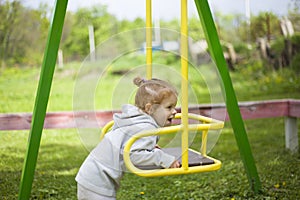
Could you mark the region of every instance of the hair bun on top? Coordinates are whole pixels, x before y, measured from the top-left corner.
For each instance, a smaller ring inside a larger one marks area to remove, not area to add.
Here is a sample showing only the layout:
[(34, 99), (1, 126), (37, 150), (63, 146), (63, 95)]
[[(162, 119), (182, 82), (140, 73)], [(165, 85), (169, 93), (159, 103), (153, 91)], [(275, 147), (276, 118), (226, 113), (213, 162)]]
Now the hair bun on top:
[(145, 80), (139, 77), (135, 77), (137, 78), (134, 78), (133, 82), (136, 86), (140, 87), (142, 84), (146, 82)]

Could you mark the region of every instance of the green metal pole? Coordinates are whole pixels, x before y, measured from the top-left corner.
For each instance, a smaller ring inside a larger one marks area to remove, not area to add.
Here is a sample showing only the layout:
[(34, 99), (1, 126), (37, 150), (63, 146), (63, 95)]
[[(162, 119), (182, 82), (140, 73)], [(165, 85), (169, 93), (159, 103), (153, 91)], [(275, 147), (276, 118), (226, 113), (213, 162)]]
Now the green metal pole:
[(196, 5), (203, 29), (205, 33), (206, 38), (212, 58), (213, 58), (216, 64), (222, 80), (223, 84), (223, 89), (222, 91), (225, 98), (226, 104), (227, 109), (234, 132), (238, 147), (240, 152), (241, 158), (243, 162), (251, 188), (257, 194), (261, 189), (261, 183), (257, 171), (254, 159), (251, 150), (247, 135), (243, 121), (239, 108), (236, 96), (233, 88), (226, 61), (224, 57), (217, 32), (207, 0), (195, 0)]
[(60, 42), (66, 9), (68, 0), (57, 0), (56, 3), (51, 25), (49, 32), (48, 39), (45, 51), (44, 56), (43, 62), (40, 74), (40, 78), (36, 96), (30, 133), (29, 136), (27, 151), (25, 159), (20, 183), (19, 196), (19, 200), (26, 200), (30, 198), (31, 189), (37, 160), (41, 137), (43, 129), (44, 121), (46, 113), (50, 90), (57, 57), (58, 50)]

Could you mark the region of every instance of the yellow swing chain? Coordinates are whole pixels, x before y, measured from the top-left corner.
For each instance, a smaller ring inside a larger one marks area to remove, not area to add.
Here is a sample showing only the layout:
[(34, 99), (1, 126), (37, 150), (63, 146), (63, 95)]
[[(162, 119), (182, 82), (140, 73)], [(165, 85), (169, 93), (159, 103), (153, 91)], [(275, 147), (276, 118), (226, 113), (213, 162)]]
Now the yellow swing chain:
[(152, 0), (146, 0), (146, 64), (147, 68), (146, 69), (146, 73), (147, 77), (146, 77), (148, 80), (152, 79)]

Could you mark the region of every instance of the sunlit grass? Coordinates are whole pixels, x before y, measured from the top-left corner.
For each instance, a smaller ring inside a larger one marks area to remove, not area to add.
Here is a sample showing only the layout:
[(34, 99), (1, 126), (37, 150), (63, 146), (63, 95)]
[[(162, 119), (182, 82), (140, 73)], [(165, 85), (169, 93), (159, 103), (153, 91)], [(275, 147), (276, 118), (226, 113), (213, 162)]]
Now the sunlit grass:
[[(150, 178), (142, 178), (129, 173), (125, 174), (118, 195), (118, 199), (163, 199), (274, 199), (297, 199), (299, 195), (300, 184), (299, 180), (300, 174), (300, 153), (292, 154), (285, 149), (284, 126), (284, 118), (275, 118), (244, 121), (259, 175), (262, 183), (262, 190), (260, 194), (256, 195), (251, 191), (230, 123), (227, 121), (214, 148), (210, 151), (210, 155), (222, 161), (222, 168), (216, 172), (177, 176)], [(31, 195), (32, 199), (76, 199), (76, 187), (75, 176), (82, 162), (89, 153), (82, 142), (82, 131), (87, 134), (92, 131), (88, 129), (84, 130), (70, 129), (51, 129), (43, 132)], [(87, 106), (84, 102), (80, 108), (97, 109), (97, 110), (113, 108), (121, 102), (112, 103), (111, 97), (118, 92), (109, 86), (115, 85), (122, 76), (112, 74), (114, 70), (130, 69), (131, 64), (122, 59), (120, 63), (112, 63), (112, 67), (105, 77), (103, 84), (91, 86), (96, 89), (90, 93), (88, 82), (92, 80), (81, 78), (98, 68), (94, 66), (86, 69), (83, 76), (78, 76), (81, 64), (75, 63), (67, 65), (62, 69), (56, 69), (47, 111), (72, 111), (77, 98), (87, 99), (92, 92), (92, 104)], [(8, 68), (0, 72), (0, 113), (32, 112), (40, 69), (24, 68)], [(0, 131), (0, 194), (2, 199), (17, 199), (23, 163), (26, 152), (29, 130), (20, 131)], [(291, 74), (292, 80), (283, 81), (287, 75), (270, 75), (269, 80), (266, 76), (258, 80), (252, 80), (248, 73), (241, 76), (240, 72), (231, 73), (238, 100), (245, 101), (268, 99), (293, 98), (300, 98), (298, 83)], [(196, 91), (198, 103), (211, 103), (211, 92), (220, 95), (218, 91), (211, 91), (207, 89), (212, 74), (201, 73), (209, 78), (190, 75), (192, 88)], [(168, 77), (180, 89), (180, 80), (169, 77), (166, 70), (158, 69), (157, 73), (162, 77)], [(79, 95), (74, 97), (74, 90), (80, 81), (88, 85), (83, 85), (84, 90), (79, 90)], [(171, 140), (175, 140), (174, 136), (161, 137), (160, 144), (163, 146)], [(197, 134), (193, 140), (194, 148), (199, 149), (201, 134)], [(132, 102), (132, 94), (124, 92), (124, 101)], [(128, 81), (121, 88), (135, 86), (130, 86), (134, 72)], [(159, 57), (157, 62), (169, 61), (164, 57)], [(172, 63), (176, 70), (180, 69), (178, 63)], [(179, 136), (173, 144), (181, 144)], [(142, 61), (136, 60), (134, 65)]]

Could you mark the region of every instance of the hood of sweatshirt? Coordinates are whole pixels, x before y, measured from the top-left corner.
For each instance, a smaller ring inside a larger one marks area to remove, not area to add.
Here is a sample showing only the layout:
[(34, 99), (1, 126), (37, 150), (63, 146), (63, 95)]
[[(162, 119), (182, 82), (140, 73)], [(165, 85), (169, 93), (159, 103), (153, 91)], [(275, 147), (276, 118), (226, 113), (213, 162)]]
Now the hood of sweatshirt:
[(113, 130), (114, 130), (118, 128), (124, 128), (128, 126), (137, 125), (145, 123), (149, 123), (158, 128), (159, 127), (153, 118), (149, 115), (140, 110), (138, 107), (128, 104), (122, 106), (122, 113), (115, 113), (113, 119), (114, 119), (114, 123)]

